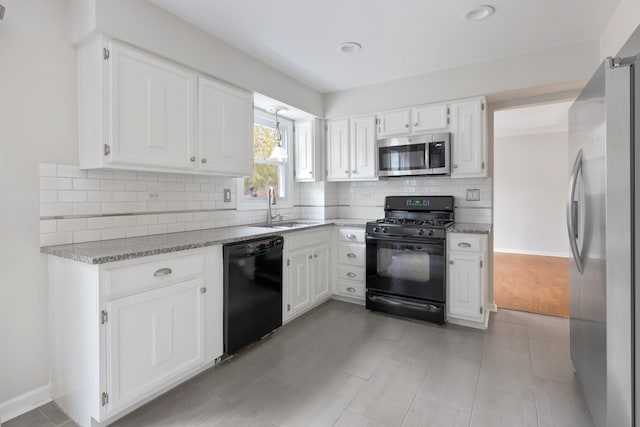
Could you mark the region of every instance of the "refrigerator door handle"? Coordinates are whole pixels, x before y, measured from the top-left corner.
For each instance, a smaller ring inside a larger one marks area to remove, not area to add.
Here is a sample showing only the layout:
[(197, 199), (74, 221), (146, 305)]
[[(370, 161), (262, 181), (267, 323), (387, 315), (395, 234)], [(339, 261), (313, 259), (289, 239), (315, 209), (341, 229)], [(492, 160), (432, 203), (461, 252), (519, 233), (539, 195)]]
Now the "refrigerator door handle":
[(580, 149), (577, 154), (573, 167), (569, 183), (568, 195), (566, 211), (568, 232), (571, 251), (578, 270), (580, 274), (583, 274), (584, 269), (582, 255), (578, 246), (578, 236), (576, 235), (575, 222), (578, 216), (576, 211), (577, 209), (577, 203), (574, 203), (575, 194), (578, 178), (581, 173), (582, 167), (582, 149)]

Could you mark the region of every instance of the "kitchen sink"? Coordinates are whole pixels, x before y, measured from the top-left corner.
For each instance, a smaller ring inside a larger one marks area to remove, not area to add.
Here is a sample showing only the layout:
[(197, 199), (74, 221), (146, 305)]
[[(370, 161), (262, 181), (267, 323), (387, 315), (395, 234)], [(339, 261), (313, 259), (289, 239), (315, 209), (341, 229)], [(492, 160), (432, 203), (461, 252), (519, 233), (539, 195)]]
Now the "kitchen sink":
[(253, 227), (268, 228), (283, 229), (287, 229), (307, 226), (319, 224), (320, 223), (306, 222), (286, 221), (288, 222), (275, 222), (271, 224), (264, 223), (262, 224), (256, 224), (252, 225)]

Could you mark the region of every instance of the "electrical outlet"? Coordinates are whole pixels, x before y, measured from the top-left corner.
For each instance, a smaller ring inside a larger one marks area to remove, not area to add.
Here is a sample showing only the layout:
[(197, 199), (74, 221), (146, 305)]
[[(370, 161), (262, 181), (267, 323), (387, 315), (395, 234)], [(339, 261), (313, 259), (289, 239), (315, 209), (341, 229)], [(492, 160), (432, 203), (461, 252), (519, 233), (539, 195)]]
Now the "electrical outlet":
[(148, 194), (149, 199), (155, 199), (159, 198), (159, 193), (153, 192)]
[(467, 201), (480, 201), (480, 190), (478, 189), (467, 189), (466, 198)]
[(231, 190), (229, 189), (224, 189), (224, 202), (231, 202)]

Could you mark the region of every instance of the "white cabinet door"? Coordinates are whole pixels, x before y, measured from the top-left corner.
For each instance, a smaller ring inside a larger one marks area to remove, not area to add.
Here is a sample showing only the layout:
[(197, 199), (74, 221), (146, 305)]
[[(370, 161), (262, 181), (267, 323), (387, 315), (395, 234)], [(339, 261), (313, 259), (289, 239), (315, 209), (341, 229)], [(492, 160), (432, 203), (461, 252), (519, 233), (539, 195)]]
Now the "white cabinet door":
[(411, 130), (410, 121), (410, 110), (403, 110), (399, 111), (395, 111), (380, 113), (379, 116), (378, 139), (389, 137), (391, 136), (406, 135), (410, 134)]
[(451, 174), (452, 178), (465, 177), (482, 177), (486, 176), (486, 165), (484, 141), (485, 118), (483, 106), (484, 104), (484, 99), (472, 99), (472, 100), (457, 102), (451, 104), (451, 137), (452, 157), (451, 161), (452, 165)]
[(377, 170), (376, 165), (376, 148), (375, 125), (375, 116), (360, 117), (352, 118), (350, 125), (350, 140), (351, 180), (371, 179), (375, 179)]
[(313, 294), (313, 298), (315, 302), (318, 302), (329, 297), (331, 293), (329, 277), (330, 271), (329, 245), (319, 245), (313, 248), (314, 259)]
[(199, 170), (213, 173), (236, 176), (253, 176), (253, 99), (250, 93), (235, 89), (205, 78), (198, 78), (199, 109), (198, 120), (199, 154), (196, 160)]
[(290, 265), (289, 266), (289, 287), (290, 315), (294, 315), (308, 308), (312, 303), (312, 291), (311, 287), (312, 275), (312, 266), (313, 254), (311, 250), (307, 249), (290, 251), (289, 256)]
[(106, 309), (109, 316), (106, 326), (106, 384), (109, 396), (108, 413), (115, 413), (138, 401), (145, 396), (153, 393), (164, 385), (201, 366), (204, 359), (203, 330), (203, 299), (201, 289), (204, 285), (204, 280), (199, 278), (193, 280), (113, 300), (106, 304)]
[(194, 74), (177, 66), (114, 43), (109, 43), (108, 77), (111, 97), (110, 108), (111, 127), (106, 127), (111, 134), (108, 160), (112, 163), (136, 166), (146, 166), (180, 170), (195, 169), (190, 159), (194, 154), (195, 145), (194, 134), (195, 84)]
[(482, 309), (483, 294), (482, 285), (481, 256), (464, 253), (449, 252), (449, 295), (448, 299), (449, 315), (458, 318), (474, 321), (481, 321), (483, 316)]
[(327, 122), (327, 181), (334, 181), (345, 180), (349, 179), (350, 173), (349, 144), (349, 119), (342, 119), (340, 120), (332, 120)]
[(421, 107), (414, 108), (412, 111), (411, 124), (413, 133), (418, 133), (429, 132), (439, 130), (446, 130), (448, 127), (448, 109), (447, 104), (438, 104), (434, 105), (428, 105)]
[(296, 122), (295, 127), (294, 155), (295, 181), (300, 182), (307, 182), (314, 181), (316, 171), (314, 166), (315, 156), (315, 150), (314, 131), (313, 120)]

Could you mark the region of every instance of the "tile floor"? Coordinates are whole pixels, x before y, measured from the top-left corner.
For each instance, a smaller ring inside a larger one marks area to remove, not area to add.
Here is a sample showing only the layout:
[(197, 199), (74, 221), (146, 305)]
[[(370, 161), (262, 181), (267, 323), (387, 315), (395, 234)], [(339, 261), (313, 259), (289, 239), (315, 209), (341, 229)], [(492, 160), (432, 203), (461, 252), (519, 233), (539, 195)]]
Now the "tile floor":
[[(493, 314), (488, 332), (453, 326), (441, 327), (402, 320), (366, 311), (363, 307), (336, 301), (330, 301), (280, 329), (271, 337), (242, 352), (234, 358), (197, 376), (113, 424), (120, 427), (159, 426), (435, 426), (572, 426), (587, 427), (593, 425), (575, 378), (569, 356), (569, 320), (506, 310)], [(48, 404), (3, 424), (3, 427), (74, 426), (54, 404)]]

